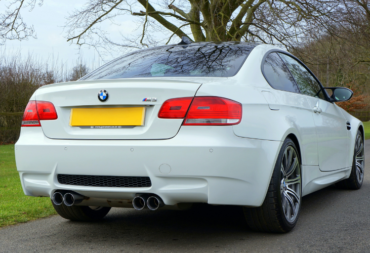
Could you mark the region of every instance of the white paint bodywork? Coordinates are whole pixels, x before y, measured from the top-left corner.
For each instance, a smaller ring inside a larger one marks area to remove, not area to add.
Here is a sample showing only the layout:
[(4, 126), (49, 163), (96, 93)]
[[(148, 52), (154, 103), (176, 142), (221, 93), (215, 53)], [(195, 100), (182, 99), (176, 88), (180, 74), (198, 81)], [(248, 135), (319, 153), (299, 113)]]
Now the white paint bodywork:
[[(51, 101), (57, 109), (58, 121), (41, 121), (42, 127), (23, 127), (18, 141), (15, 146), (17, 167), (25, 194), (31, 196), (51, 196), (55, 190), (71, 190), (96, 200), (100, 205), (119, 206), (120, 201), (131, 200), (136, 193), (153, 193), (161, 197), (167, 206), (187, 202), (200, 202), (214, 204), (252, 206), (259, 206), (263, 203), (279, 151), (285, 139), (289, 136), (297, 140), (302, 161), (302, 194), (306, 195), (350, 176), (355, 136), (362, 123), (332, 103), (304, 95), (276, 90), (267, 83), (261, 70), (261, 63), (265, 55), (272, 50), (282, 50), (272, 46), (260, 45), (253, 50), (236, 76), (228, 78), (159, 78), (86, 81), (46, 86), (36, 91), (31, 100)], [(243, 116), (240, 124), (233, 126), (182, 126), (182, 119), (160, 119), (156, 116), (165, 99), (190, 96), (219, 96), (240, 102), (243, 107)], [(110, 98), (104, 106), (128, 106), (143, 105), (142, 98), (147, 97), (157, 97), (157, 102), (144, 103), (147, 107), (145, 127), (114, 129), (91, 129), (71, 128), (68, 123), (71, 108), (82, 106), (103, 106), (97, 99), (97, 92), (103, 88), (109, 91)], [(57, 173), (66, 174), (120, 176), (150, 176), (153, 187), (143, 188), (131, 188), (91, 187), (64, 185), (59, 184), (56, 178)], [(313, 108), (318, 104), (323, 112), (319, 114), (314, 113)], [(346, 130), (346, 122), (351, 122), (351, 131)]]

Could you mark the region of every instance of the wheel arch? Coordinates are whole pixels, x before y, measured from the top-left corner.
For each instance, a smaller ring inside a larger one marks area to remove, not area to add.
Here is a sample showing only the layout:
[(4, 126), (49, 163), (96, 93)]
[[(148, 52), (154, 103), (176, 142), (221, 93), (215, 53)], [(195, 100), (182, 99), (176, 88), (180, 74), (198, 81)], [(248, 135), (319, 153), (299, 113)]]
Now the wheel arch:
[(288, 138), (289, 138), (293, 141), (296, 146), (298, 150), (298, 153), (301, 164), (305, 164), (305, 160), (304, 155), (302, 149), (303, 148), (301, 145), (301, 138), (300, 133), (296, 128), (290, 127), (285, 131), (285, 133), (282, 137), (281, 142), (284, 143), (284, 141)]
[[(276, 154), (275, 161), (274, 159), (274, 164), (272, 167), (271, 173), (270, 176), (270, 180), (272, 177), (275, 166), (276, 163), (279, 156), (279, 154), (284, 143), (287, 138), (290, 138), (296, 146), (298, 150), (298, 155), (302, 166), (303, 162), (302, 161), (302, 153), (300, 143), (298, 138), (296, 134), (292, 132), (287, 132), (284, 137), (281, 141), (281, 143)], [(301, 176), (302, 178), (302, 174), (301, 172)]]
[(363, 141), (365, 141), (365, 134), (364, 127), (362, 122), (356, 118), (350, 115), (349, 119), (348, 120), (352, 126), (350, 132), (349, 130), (350, 140), (349, 153), (350, 157), (353, 157), (354, 153), (354, 149), (356, 138), (357, 132), (359, 131), (362, 133)]
[(296, 146), (298, 150), (299, 159), (300, 159), (302, 165), (302, 158), (301, 149), (298, 138), (297, 138), (295, 134), (291, 133), (289, 134), (288, 134), (286, 138), (290, 138), (293, 141)]
[(360, 124), (358, 128), (358, 130), (360, 130), (362, 134), (363, 139), (365, 142), (365, 135), (364, 128), (362, 124)]

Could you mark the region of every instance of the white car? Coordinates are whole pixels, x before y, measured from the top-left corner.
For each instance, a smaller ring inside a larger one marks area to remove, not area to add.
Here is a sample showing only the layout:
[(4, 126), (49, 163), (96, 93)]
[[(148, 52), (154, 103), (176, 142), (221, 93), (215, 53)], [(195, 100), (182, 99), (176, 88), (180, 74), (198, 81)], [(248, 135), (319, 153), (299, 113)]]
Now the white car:
[(198, 43), (188, 44), (183, 43), (141, 50), (116, 59), (87, 75), (79, 81), (42, 86), (32, 95), (24, 114), (20, 137), (15, 146), (16, 162), (25, 195), (51, 198), (56, 211), (64, 218), (79, 221), (101, 220), (112, 207), (132, 207), (136, 209), (185, 208), (194, 203), (207, 203), (213, 205), (235, 205), (243, 207), (248, 225), (255, 230), (271, 232), (288, 232), (294, 227), (298, 219), (303, 196), (335, 183), (350, 189), (360, 189), (364, 176), (364, 128), (362, 123), (334, 104), (351, 98), (353, 92), (344, 88), (325, 88), (302, 62), (287, 52), (275, 46), (243, 43)]

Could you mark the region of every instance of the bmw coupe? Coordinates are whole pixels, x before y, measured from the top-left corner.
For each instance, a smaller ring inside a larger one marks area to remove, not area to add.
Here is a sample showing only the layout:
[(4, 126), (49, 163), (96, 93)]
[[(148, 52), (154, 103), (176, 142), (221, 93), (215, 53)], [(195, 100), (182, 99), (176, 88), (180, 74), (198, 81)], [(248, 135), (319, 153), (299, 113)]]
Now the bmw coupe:
[(325, 87), (301, 61), (286, 51), (274, 46), (227, 42), (223, 43), (183, 43), (140, 50), (116, 59), (97, 69), (75, 82), (59, 83), (41, 87), (32, 95), (24, 113), (20, 137), (15, 146), (17, 167), (25, 195), (39, 197), (50, 197), (55, 210), (64, 218), (77, 221), (89, 221), (102, 219), (112, 207), (132, 207), (139, 211), (146, 208), (154, 211), (161, 208), (187, 208), (194, 203), (207, 203), (211, 205), (236, 205), (243, 208), (247, 224), (251, 229), (268, 232), (288, 232), (296, 225), (301, 208), (302, 197), (332, 184), (355, 190), (361, 188), (364, 176), (364, 128), (361, 122), (335, 104), (352, 98), (352, 91), (341, 87)]

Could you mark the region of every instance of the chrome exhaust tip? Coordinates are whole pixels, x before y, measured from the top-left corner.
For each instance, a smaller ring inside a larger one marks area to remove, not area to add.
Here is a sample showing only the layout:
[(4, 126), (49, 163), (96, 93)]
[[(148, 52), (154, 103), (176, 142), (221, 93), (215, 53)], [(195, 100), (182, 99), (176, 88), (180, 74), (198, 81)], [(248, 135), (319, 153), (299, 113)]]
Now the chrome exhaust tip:
[(144, 197), (140, 196), (136, 196), (132, 201), (132, 204), (135, 210), (139, 210), (139, 211), (144, 209), (145, 208), (146, 200)]
[(63, 194), (59, 192), (55, 192), (52, 197), (52, 200), (53, 204), (58, 206), (62, 204), (64, 199)]
[(67, 206), (73, 206), (75, 202), (74, 196), (70, 193), (66, 193), (64, 196), (64, 204)]
[(147, 199), (147, 205), (148, 209), (153, 210), (151, 211), (155, 211), (160, 207), (164, 205), (163, 201), (158, 197), (154, 196), (152, 196)]
[(84, 198), (84, 196), (77, 194), (69, 192), (64, 195), (64, 205), (68, 206), (69, 207), (79, 203), (81, 203)]

